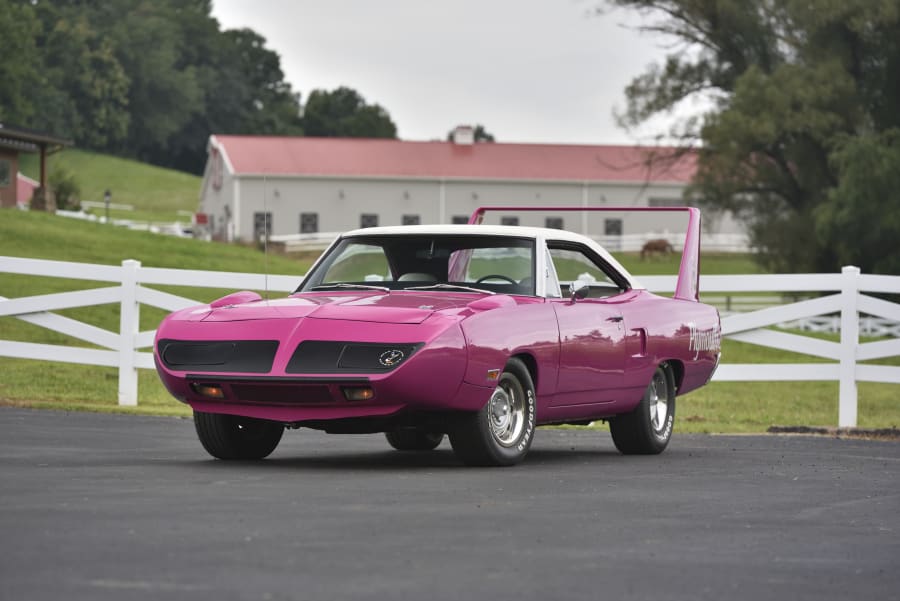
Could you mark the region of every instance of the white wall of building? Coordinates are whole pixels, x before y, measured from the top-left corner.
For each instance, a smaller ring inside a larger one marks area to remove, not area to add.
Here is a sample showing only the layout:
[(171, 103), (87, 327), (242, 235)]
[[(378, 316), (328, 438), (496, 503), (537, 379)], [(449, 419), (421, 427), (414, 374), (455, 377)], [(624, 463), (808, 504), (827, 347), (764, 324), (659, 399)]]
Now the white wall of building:
[[(301, 213), (316, 214), (318, 232), (340, 232), (362, 227), (362, 215), (377, 215), (377, 225), (398, 225), (414, 215), (422, 224), (451, 223), (454, 218), (467, 218), (477, 207), (488, 205), (553, 206), (615, 206), (682, 205), (683, 185), (579, 182), (451, 180), (425, 179), (349, 178), (279, 176), (234, 176), (225, 168), (219, 187), (212, 186), (209, 166), (203, 183), (200, 210), (212, 218), (214, 238), (253, 240), (255, 215), (267, 211), (271, 216), (270, 230), (273, 235), (298, 234), (301, 230)], [(545, 226), (547, 217), (562, 218), (564, 229), (596, 236), (607, 235), (617, 228), (607, 220), (621, 219), (621, 234), (684, 232), (686, 218), (678, 214), (652, 213), (550, 213), (490, 213), (488, 223), (500, 223), (502, 217), (517, 217), (519, 225)], [(708, 218), (705, 223), (708, 233), (741, 233), (741, 226), (728, 216), (717, 219)]]

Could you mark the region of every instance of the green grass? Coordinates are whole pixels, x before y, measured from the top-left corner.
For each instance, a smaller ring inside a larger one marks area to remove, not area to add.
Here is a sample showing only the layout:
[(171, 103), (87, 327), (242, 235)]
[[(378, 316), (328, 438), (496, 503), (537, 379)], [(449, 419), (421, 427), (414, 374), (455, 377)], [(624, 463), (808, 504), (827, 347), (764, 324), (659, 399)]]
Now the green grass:
[[(67, 149), (48, 157), (48, 171), (63, 168), (73, 173), (81, 191), (80, 200), (103, 202), (105, 189), (111, 190), (111, 203), (134, 205), (135, 211), (110, 210), (111, 218), (162, 222), (189, 221), (189, 217), (179, 215), (178, 211), (196, 212), (199, 201), (201, 178), (195, 175), (158, 167), (131, 160), (74, 149)], [(22, 154), (20, 169), (26, 176), (39, 179), (39, 163), (37, 155)], [(94, 213), (102, 215), (104, 209), (92, 209)]]
[[(701, 274), (706, 275), (749, 274), (764, 273), (754, 261), (752, 255), (739, 253), (704, 253), (701, 257)], [(675, 253), (665, 256), (654, 256), (641, 259), (639, 253), (613, 253), (614, 257), (631, 273), (636, 276), (648, 275), (677, 275), (681, 258), (680, 253)]]

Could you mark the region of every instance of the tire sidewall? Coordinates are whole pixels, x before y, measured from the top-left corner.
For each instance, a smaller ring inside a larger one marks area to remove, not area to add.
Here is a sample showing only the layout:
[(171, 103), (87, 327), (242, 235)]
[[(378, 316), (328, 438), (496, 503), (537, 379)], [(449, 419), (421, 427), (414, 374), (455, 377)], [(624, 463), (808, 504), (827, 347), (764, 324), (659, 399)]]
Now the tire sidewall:
[(265, 458), (274, 451), (280, 441), (284, 431), (283, 425), (277, 422), (226, 414), (205, 413), (194, 411), (194, 420), (195, 428), (201, 443), (211, 456), (225, 460), (256, 460)]
[(674, 427), (675, 412), (676, 408), (674, 384), (674, 378), (671, 371), (667, 365), (663, 364), (657, 368), (657, 372), (654, 373), (654, 379), (657, 373), (661, 371), (666, 383), (667, 407), (667, 414), (665, 422), (659, 430), (654, 428), (651, 420), (650, 403), (650, 394), (649, 387), (645, 394), (644, 405), (644, 411), (648, 430), (654, 442), (660, 449), (664, 449), (668, 444), (671, 438)]
[(536, 397), (532, 380), (529, 373), (522, 362), (517, 359), (511, 359), (501, 376), (498, 385), (508, 382), (517, 392), (521, 394), (525, 402), (524, 421), (522, 432), (518, 438), (509, 446), (502, 445), (494, 436), (490, 423), (490, 403), (486, 404), (482, 411), (481, 422), (483, 433), (490, 447), (491, 453), (501, 465), (511, 465), (519, 462), (525, 457), (533, 441), (536, 427)]

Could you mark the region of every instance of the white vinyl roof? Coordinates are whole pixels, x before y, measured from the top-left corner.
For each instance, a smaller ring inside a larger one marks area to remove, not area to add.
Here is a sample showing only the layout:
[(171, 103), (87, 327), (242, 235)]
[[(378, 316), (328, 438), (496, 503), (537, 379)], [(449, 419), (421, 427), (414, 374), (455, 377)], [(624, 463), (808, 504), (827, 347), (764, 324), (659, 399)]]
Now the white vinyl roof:
[(418, 235), (472, 235), (529, 238), (541, 241), (551, 240), (573, 242), (588, 246), (625, 277), (632, 289), (640, 289), (644, 288), (610, 253), (594, 240), (586, 236), (565, 230), (535, 227), (494, 225), (445, 224), (441, 225), (417, 225), (372, 227), (353, 230), (342, 234), (341, 238), (361, 236)]

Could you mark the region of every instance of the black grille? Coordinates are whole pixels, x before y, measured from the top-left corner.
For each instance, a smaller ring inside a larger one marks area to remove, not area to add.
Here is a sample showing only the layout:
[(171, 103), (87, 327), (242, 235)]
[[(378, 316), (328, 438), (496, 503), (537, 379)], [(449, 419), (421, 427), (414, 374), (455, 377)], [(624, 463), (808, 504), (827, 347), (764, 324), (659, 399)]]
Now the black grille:
[(397, 343), (371, 343), (324, 341), (305, 341), (299, 344), (286, 367), (286, 373), (293, 374), (335, 373), (350, 371), (360, 373), (379, 373), (391, 371), (409, 359), (423, 344)]
[(267, 373), (271, 371), (278, 345), (278, 341), (184, 341), (164, 339), (158, 343), (158, 354), (167, 368), (183, 371), (200, 372)]
[(254, 402), (270, 404), (318, 404), (335, 402), (328, 385), (292, 385), (250, 383), (232, 383), (230, 387), (235, 400), (247, 402)]

